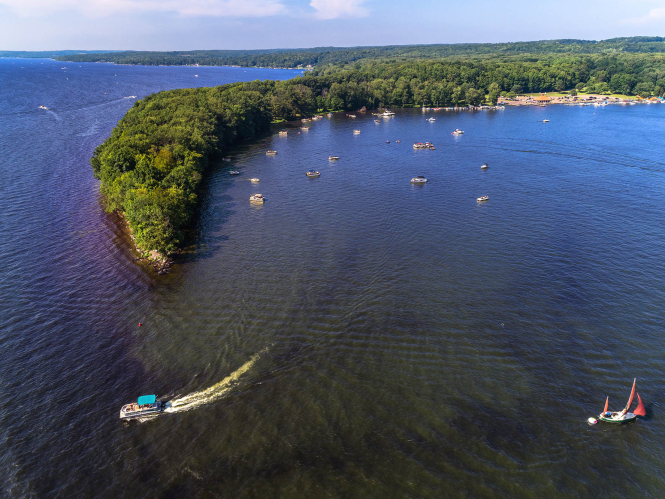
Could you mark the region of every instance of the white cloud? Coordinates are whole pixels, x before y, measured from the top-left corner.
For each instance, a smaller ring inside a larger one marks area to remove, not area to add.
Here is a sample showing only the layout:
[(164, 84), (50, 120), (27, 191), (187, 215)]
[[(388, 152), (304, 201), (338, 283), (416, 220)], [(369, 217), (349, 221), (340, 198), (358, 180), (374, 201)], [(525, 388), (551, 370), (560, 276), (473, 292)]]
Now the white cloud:
[(641, 26), (665, 19), (665, 7), (659, 7), (650, 10), (645, 16), (633, 18), (626, 19), (622, 21), (623, 24), (627, 24), (635, 26)]
[(320, 19), (333, 19), (341, 17), (365, 17), (369, 15), (369, 10), (362, 6), (365, 0), (311, 0), (310, 5), (312, 7), (317, 11), (315, 16)]
[(274, 15), (283, 12), (285, 8), (280, 0), (134, 0), (0, 0), (0, 5), (7, 5), (19, 15), (25, 17), (39, 16), (57, 11), (63, 11), (72, 10), (80, 12), (89, 17), (101, 17), (114, 14), (129, 14), (147, 12), (171, 12), (186, 16), (220, 16), (261, 17)]

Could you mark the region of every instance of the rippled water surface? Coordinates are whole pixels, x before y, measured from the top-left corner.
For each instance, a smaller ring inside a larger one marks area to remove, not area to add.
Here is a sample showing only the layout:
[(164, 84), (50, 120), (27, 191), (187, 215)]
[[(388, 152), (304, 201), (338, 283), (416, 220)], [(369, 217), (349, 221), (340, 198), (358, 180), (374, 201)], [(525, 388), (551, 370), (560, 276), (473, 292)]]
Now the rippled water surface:
[[(275, 134), (230, 152), (233, 162), (213, 166), (206, 181), (193, 248), (168, 275), (158, 276), (136, 262), (116, 221), (103, 212), (87, 158), (134, 101), (156, 90), (258, 78), (289, 78), (296, 72), (223, 68), (145, 68), (0, 59), (0, 254), (0, 484), (8, 497), (470, 497), (662, 497), (665, 493), (665, 428), (660, 410), (663, 398), (664, 210), (665, 106), (533, 108), (474, 113), (438, 112), (431, 124), (419, 110), (397, 110), (397, 117), (376, 123), (369, 113), (353, 120), (341, 114), (312, 123), (308, 133), (292, 127), (286, 139)], [(625, 405), (633, 376), (649, 411), (646, 418), (626, 426), (587, 425), (586, 418), (599, 413), (608, 394), (612, 410)], [(166, 413), (149, 421), (125, 423), (117, 419), (120, 406), (147, 392), (172, 402)], [(258, 191), (269, 199), (263, 206), (251, 206), (248, 197)], [(434, 141), (435, 151), (411, 149), (413, 141)], [(409, 184), (416, 174), (430, 179), (424, 187)], [(304, 176), (309, 168), (322, 172), (318, 179)], [(226, 173), (230, 165), (243, 173), (233, 178)], [(466, 131), (460, 138), (449, 134), (456, 126)]]

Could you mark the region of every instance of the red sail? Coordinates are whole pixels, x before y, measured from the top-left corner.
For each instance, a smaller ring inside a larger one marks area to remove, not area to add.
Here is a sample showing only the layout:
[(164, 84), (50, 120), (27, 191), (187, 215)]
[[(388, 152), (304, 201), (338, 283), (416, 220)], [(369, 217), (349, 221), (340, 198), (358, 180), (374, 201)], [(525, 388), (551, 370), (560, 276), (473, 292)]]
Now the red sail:
[(637, 407), (632, 413), (638, 416), (646, 416), (646, 410), (643, 403), (639, 393), (637, 393), (638, 402), (638, 406)]
[(608, 410), (609, 398), (609, 395), (606, 400), (606, 402), (603, 412), (604, 415)]
[(626, 406), (624, 410), (627, 412), (629, 410), (634, 398), (635, 392), (636, 383), (636, 379), (635, 377), (634, 381), (630, 396), (630, 397)]

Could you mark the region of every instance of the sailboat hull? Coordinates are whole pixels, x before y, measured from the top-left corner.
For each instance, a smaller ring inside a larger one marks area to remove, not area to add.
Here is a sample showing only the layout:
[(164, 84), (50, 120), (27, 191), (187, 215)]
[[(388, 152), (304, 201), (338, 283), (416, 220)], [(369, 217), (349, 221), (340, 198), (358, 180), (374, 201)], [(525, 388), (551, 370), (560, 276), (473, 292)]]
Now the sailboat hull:
[(636, 415), (632, 413), (627, 413), (620, 419), (615, 419), (611, 417), (599, 416), (598, 419), (600, 421), (616, 424), (622, 424), (630, 422), (636, 420)]

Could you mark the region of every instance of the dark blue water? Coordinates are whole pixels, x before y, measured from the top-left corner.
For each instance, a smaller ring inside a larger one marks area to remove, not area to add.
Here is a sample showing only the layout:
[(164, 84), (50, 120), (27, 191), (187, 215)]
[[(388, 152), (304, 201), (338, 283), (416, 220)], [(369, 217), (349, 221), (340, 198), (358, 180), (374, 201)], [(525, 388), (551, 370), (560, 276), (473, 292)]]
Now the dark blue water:
[[(664, 245), (663, 206), (665, 106), (524, 108), (482, 113), (436, 113), (433, 124), (418, 110), (398, 110), (397, 117), (375, 124), (371, 115), (348, 119), (343, 114), (312, 123), (309, 133), (292, 128), (287, 138), (271, 136), (228, 153), (242, 175), (230, 178), (226, 162), (208, 172), (193, 249), (164, 277), (136, 263), (120, 224), (102, 211), (87, 159), (134, 100), (158, 89), (258, 78), (288, 78), (293, 72), (220, 68), (148, 68), (1, 60), (0, 65), (0, 250), (4, 260), (0, 281), (0, 480), (4, 496), (15, 497), (426, 497), (661, 497), (664, 492), (663, 358)], [(587, 425), (609, 396), (612, 410), (625, 405), (633, 376), (649, 411), (647, 417), (627, 426)], [(118, 408), (145, 392), (173, 401), (168, 413), (147, 422), (120, 423)], [(412, 150), (413, 141), (434, 141), (437, 150)], [(258, 191), (269, 199), (263, 206), (251, 206), (248, 197)], [(416, 174), (430, 179), (424, 187), (409, 184)], [(309, 168), (322, 172), (318, 179), (304, 177)], [(449, 134), (457, 126), (466, 132), (459, 138)], [(41, 103), (53, 112), (34, 109)]]

